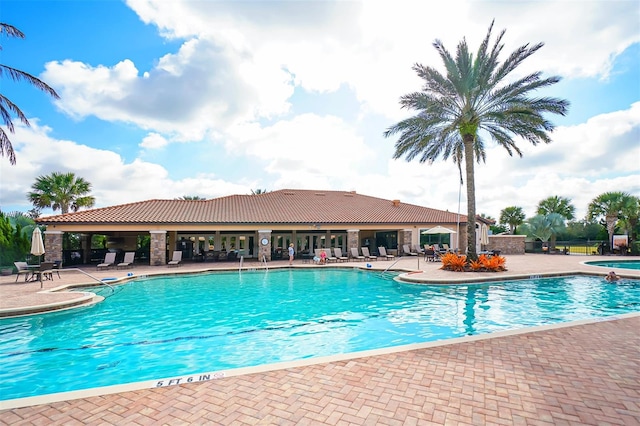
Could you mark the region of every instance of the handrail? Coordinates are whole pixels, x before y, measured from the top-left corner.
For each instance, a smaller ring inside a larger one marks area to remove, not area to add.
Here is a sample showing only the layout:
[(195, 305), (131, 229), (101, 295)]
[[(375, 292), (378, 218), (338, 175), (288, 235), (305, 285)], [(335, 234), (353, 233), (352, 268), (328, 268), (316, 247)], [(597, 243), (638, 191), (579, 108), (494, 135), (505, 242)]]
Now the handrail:
[(385, 273), (397, 263), (402, 259), (400, 258), (399, 258), (395, 261), (382, 272), (381, 271), (381, 275)]
[(115, 288), (102, 280), (90, 274), (79, 268), (66, 268), (64, 269), (60, 269), (60, 271), (77, 271), (97, 281), (101, 284), (105, 285), (111, 289), (113, 295), (115, 292)]

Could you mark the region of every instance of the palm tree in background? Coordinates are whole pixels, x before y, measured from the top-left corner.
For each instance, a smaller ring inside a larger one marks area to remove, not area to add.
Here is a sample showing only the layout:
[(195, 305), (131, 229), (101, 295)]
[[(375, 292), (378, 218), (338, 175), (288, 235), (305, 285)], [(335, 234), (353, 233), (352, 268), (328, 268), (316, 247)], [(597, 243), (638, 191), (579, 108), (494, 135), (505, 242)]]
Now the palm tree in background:
[(567, 220), (571, 220), (575, 218), (575, 207), (571, 204), (571, 200), (569, 198), (556, 196), (552, 196), (540, 201), (537, 207), (537, 213), (543, 215), (551, 213), (557, 213), (564, 217)]
[[(564, 218), (563, 222), (566, 226), (565, 220), (570, 220), (575, 218), (575, 207), (571, 204), (571, 200), (569, 198), (556, 196), (551, 196), (538, 202), (537, 211), (538, 215), (548, 215), (552, 213), (558, 214)], [(551, 238), (551, 249), (555, 249), (556, 243), (556, 234), (554, 233)]]
[(475, 225), (476, 219), (474, 161), (486, 160), (485, 143), (479, 132), (486, 133), (511, 155), (523, 156), (514, 139), (519, 136), (534, 145), (551, 142), (549, 134), (555, 126), (543, 117), (543, 113), (566, 114), (569, 104), (567, 100), (545, 97), (531, 97), (530, 92), (550, 86), (561, 80), (558, 76), (541, 79), (541, 72), (536, 72), (508, 82), (504, 81), (522, 62), (542, 47), (543, 42), (530, 47), (527, 43), (513, 51), (502, 64), (497, 59), (504, 46), (501, 42), (505, 29), (501, 32), (491, 47), (489, 46), (493, 21), (475, 56), (469, 51), (465, 38), (458, 45), (455, 58), (446, 50), (441, 41), (437, 40), (433, 44), (444, 63), (446, 76), (433, 68), (417, 64), (412, 67), (424, 81), (422, 91), (404, 95), (400, 101), (403, 108), (418, 111), (418, 114), (393, 125), (384, 132), (385, 137), (401, 134), (395, 145), (394, 159), (405, 156), (408, 162), (418, 157), (420, 162), (434, 162), (440, 155), (445, 160), (451, 157), (461, 172), (463, 158), (465, 164), (467, 203), (467, 258), (474, 261), (477, 257), (475, 242)]
[(268, 192), (266, 189), (259, 189), (253, 190), (252, 188), (251, 192), (253, 196), (254, 195), (264, 194)]
[(510, 234), (514, 235), (517, 228), (517, 226), (521, 225), (525, 220), (526, 216), (522, 208), (517, 206), (511, 206), (504, 209), (500, 211), (500, 223), (508, 225), (510, 230)]
[[(56, 99), (59, 99), (59, 95), (48, 85), (39, 79), (27, 73), (0, 63), (0, 77), (6, 73), (12, 80), (17, 81), (24, 80), (39, 89), (47, 93)], [(0, 93), (0, 114), (10, 134), (15, 132), (10, 112), (14, 113), (20, 120), (24, 124), (29, 127), (30, 123), (20, 108)], [(11, 165), (16, 165), (16, 158), (14, 150), (8, 136), (2, 128), (0, 128), (0, 154), (3, 158), (7, 154)], [(5, 23), (0, 23), (0, 35), (5, 35), (24, 39), (25, 35), (19, 30), (13, 26)], [(3, 49), (0, 45), (0, 51)]]
[(75, 212), (84, 207), (92, 207), (95, 203), (95, 198), (89, 195), (91, 188), (91, 184), (82, 178), (74, 176), (74, 173), (61, 173), (53, 172), (51, 175), (38, 177), (35, 183), (31, 187), (33, 191), (28, 193), (28, 200), (33, 203), (35, 208), (46, 208), (51, 207), (54, 211), (61, 210), (62, 214), (68, 213), (70, 209)]
[[(539, 238), (544, 244), (550, 239), (554, 239), (557, 233), (564, 229), (565, 225), (563, 216), (557, 213), (550, 213), (545, 215), (539, 214), (527, 220), (527, 235)], [(552, 246), (553, 248), (553, 241)]]
[(625, 204), (629, 204), (632, 197), (630, 194), (623, 192), (606, 192), (593, 199), (589, 205), (587, 215), (589, 219), (604, 218), (606, 228), (608, 234), (610, 247), (613, 248), (613, 238), (615, 227), (625, 208)]
[(206, 198), (195, 195), (184, 195), (186, 196), (179, 197), (178, 200), (206, 200)]

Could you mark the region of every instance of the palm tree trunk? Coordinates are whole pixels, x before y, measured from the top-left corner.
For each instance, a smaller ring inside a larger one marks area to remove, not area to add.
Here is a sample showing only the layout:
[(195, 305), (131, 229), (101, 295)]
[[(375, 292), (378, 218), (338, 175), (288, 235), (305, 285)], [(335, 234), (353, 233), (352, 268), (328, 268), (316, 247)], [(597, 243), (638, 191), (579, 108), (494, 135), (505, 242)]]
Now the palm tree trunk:
[(618, 219), (617, 215), (606, 215), (605, 218), (609, 238), (610, 252), (613, 253), (613, 237), (615, 229), (615, 225)]
[(472, 261), (477, 260), (476, 243), (476, 224), (475, 215), (476, 217), (475, 194), (474, 163), (473, 137), (465, 134), (464, 141), (466, 176), (467, 198), (467, 260)]

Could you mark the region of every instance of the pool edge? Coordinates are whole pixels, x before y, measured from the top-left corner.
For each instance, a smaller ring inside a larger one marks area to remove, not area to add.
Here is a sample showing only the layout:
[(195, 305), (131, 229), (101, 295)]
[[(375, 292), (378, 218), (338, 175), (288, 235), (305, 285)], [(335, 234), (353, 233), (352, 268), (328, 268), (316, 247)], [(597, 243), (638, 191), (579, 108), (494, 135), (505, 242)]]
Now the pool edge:
[[(506, 330), (483, 334), (436, 341), (419, 343), (371, 350), (284, 362), (212, 372), (196, 373), (189, 376), (204, 376), (209, 375), (214, 377), (206, 381), (224, 380), (224, 378), (307, 366), (389, 354), (484, 340), (578, 326), (591, 324), (606, 321), (612, 321), (640, 317), (640, 311), (603, 317), (530, 327), (514, 330)], [(181, 383), (180, 377), (174, 377), (94, 388), (0, 401), (0, 410), (8, 410), (66, 401), (133, 391), (155, 389), (161, 387), (179, 386), (191, 383), (197, 383), (205, 380), (186, 381)], [(159, 382), (168, 380), (176, 381), (178, 382), (158, 387)]]

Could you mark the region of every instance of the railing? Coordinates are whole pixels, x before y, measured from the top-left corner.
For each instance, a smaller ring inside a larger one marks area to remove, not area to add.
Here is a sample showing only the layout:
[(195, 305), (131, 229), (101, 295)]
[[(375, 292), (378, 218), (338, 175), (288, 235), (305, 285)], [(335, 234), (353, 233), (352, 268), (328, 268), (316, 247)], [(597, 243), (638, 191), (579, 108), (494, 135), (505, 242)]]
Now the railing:
[(262, 262), (263, 263), (266, 270), (268, 271), (268, 266), (267, 262), (266, 257), (267, 256), (263, 255)]
[(239, 270), (239, 274), (241, 274), (242, 268), (243, 266), (244, 256), (241, 256), (240, 259)]
[(380, 274), (381, 277), (387, 277), (388, 279), (388, 275), (384, 275), (387, 274), (390, 268), (391, 268), (401, 260), (401, 258), (399, 258), (396, 260), (389, 266), (383, 271)]
[(115, 288), (104, 281), (88, 273), (81, 269), (77, 268), (66, 268), (64, 269), (59, 269), (59, 271), (77, 271), (95, 280), (101, 284), (106, 286), (112, 290), (111, 296), (115, 293)]
[(607, 241), (597, 240), (566, 240), (564, 241), (556, 241), (555, 245), (555, 249), (551, 247), (551, 242), (533, 241), (529, 241), (525, 242), (525, 253), (564, 253), (578, 255), (598, 255), (610, 253), (609, 245)]

